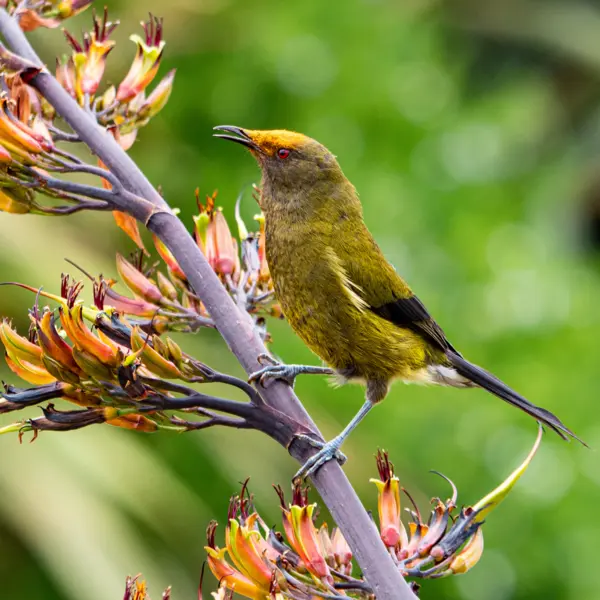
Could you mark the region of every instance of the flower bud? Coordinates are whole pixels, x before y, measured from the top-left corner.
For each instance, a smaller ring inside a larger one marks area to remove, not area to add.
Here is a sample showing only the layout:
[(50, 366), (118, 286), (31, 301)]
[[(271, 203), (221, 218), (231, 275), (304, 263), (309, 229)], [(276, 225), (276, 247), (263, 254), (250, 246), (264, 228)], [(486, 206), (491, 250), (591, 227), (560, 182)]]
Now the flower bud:
[(157, 279), (157, 285), (162, 295), (172, 301), (176, 301), (178, 298), (178, 294), (177, 290), (173, 284), (162, 272), (158, 271), (156, 275)]
[(148, 340), (143, 336), (140, 328), (136, 326), (132, 328), (131, 339), (131, 348), (139, 357), (145, 367), (156, 376), (166, 379), (186, 379), (174, 363), (165, 358), (151, 346), (148, 344)]
[(158, 288), (139, 270), (132, 264), (124, 258), (121, 254), (117, 254), (117, 269), (121, 278), (127, 287), (138, 297), (152, 303), (159, 304), (163, 298), (162, 294)]
[(187, 281), (185, 274), (170, 251), (162, 241), (157, 236), (153, 235), (153, 240), (156, 250), (168, 267), (170, 272), (174, 274), (179, 279), (183, 281)]
[(157, 115), (164, 107), (167, 103), (171, 94), (176, 70), (172, 69), (157, 85), (145, 100), (137, 112), (137, 120), (145, 122)]

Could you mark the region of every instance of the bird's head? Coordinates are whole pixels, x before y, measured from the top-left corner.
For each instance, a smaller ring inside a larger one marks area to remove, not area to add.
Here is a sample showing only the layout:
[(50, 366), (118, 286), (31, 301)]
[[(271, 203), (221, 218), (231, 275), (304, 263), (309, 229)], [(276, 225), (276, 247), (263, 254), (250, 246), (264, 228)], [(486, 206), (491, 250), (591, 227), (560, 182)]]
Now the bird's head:
[(233, 126), (224, 125), (213, 128), (221, 133), (214, 135), (217, 137), (236, 142), (247, 147), (256, 159), (263, 173), (263, 184), (281, 191), (285, 191), (319, 185), (328, 182), (335, 183), (343, 180), (343, 175), (335, 156), (324, 146), (315, 140), (299, 133), (285, 130), (251, 130)]

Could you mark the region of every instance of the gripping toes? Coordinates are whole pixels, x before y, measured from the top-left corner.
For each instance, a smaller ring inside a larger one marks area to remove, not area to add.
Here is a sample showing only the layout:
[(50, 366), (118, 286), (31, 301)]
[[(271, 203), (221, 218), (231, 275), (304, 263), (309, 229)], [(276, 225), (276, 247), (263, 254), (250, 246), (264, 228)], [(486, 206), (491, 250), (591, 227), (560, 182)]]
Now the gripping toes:
[[(299, 371), (297, 365), (286, 365), (273, 360), (269, 357), (271, 363), (251, 374), (248, 379), (249, 382), (259, 382), (264, 387), (269, 379), (280, 379), (286, 381), (289, 385), (293, 387), (295, 378), (298, 374)], [(261, 355), (262, 358), (267, 355)]]
[(329, 442), (325, 443), (318, 441), (307, 435), (298, 435), (295, 437), (308, 443), (312, 446), (321, 450), (306, 461), (294, 476), (293, 480), (303, 480), (311, 476), (322, 466), (331, 460), (336, 459), (341, 466), (345, 463), (347, 459), (345, 455), (340, 451), (341, 439), (335, 438)]

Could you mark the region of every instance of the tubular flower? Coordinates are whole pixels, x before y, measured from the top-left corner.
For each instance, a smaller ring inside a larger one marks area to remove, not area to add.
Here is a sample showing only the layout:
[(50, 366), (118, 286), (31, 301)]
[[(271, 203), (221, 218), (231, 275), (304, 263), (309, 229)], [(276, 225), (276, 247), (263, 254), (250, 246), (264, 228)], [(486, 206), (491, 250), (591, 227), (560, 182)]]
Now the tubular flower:
[[(56, 61), (56, 78), (66, 91), (91, 113), (100, 126), (112, 132), (124, 149), (129, 149), (137, 137), (137, 131), (162, 110), (169, 100), (176, 70), (170, 70), (146, 97), (146, 89), (156, 76), (165, 45), (162, 35), (162, 19), (152, 17), (143, 25), (144, 36), (132, 36), (138, 51), (129, 72), (119, 87), (109, 85), (102, 89), (107, 58), (117, 43), (109, 38), (119, 22), (109, 22), (106, 10), (100, 15), (93, 14), (93, 27), (78, 39), (65, 30), (65, 36), (71, 48), (69, 54)], [(8, 101), (10, 111), (15, 103), (17, 120), (23, 124), (21, 132), (15, 131), (10, 122), (1, 131), (0, 144), (5, 152), (0, 149), (0, 167), (13, 159), (26, 166), (33, 165), (45, 170), (45, 175), (59, 167), (70, 173), (70, 166), (65, 166), (65, 154), (39, 156), (43, 152), (50, 152), (56, 140), (81, 141), (76, 134), (64, 132), (56, 122), (56, 110), (28, 84), (38, 72), (6, 48), (0, 48), (0, 75), (3, 92), (0, 96)], [(14, 15), (24, 30), (31, 30), (40, 27), (56, 27), (65, 19), (82, 11), (91, 4), (91, 0), (41, 0), (37, 2), (4, 2), (6, 10)], [(48, 196), (62, 198), (72, 202), (81, 201), (78, 195), (61, 193), (63, 188), (44, 185), (44, 177), (38, 181), (28, 170), (9, 174)], [(19, 105), (27, 97), (28, 103), (22, 111)], [(46, 214), (62, 214), (67, 211), (55, 212), (46, 209)], [(13, 80), (23, 78), (17, 86)], [(35, 143), (41, 144), (42, 151)], [(127, 227), (133, 229), (131, 222)], [(5, 175), (0, 183), (4, 184)]]
[[(225, 548), (220, 549), (215, 543), (216, 521), (209, 525), (207, 550), (209, 567), (222, 587), (248, 598), (301, 600), (323, 597), (375, 598), (365, 579), (352, 577), (352, 553), (338, 528), (330, 536), (326, 523), (317, 528), (314, 523), (316, 505), (308, 502), (307, 489), (297, 485), (293, 487), (292, 503), (288, 505), (280, 486), (275, 486), (280, 502), (285, 537), (267, 527), (253, 506), (245, 482), (241, 494), (231, 499), (225, 536)], [(372, 480), (378, 488), (380, 534), (403, 576), (414, 579), (433, 579), (466, 573), (480, 561), (484, 549), (482, 526), (485, 518), (506, 496), (528, 467), (540, 444), (542, 432), (541, 427), (532, 449), (520, 466), (500, 485), (473, 506), (463, 508), (455, 516), (457, 492), (452, 483), (452, 497), (444, 502), (437, 498), (432, 499), (434, 507), (426, 523), (415, 505), (408, 531), (400, 521), (400, 484), (386, 453), (380, 451), (376, 457), (380, 478)]]
[(33, 164), (35, 161), (33, 155), (39, 154), (48, 149), (46, 141), (28, 125), (18, 120), (9, 108), (8, 97), (0, 97), (0, 143), (4, 149), (15, 159), (26, 164)]
[(377, 463), (380, 479), (370, 479), (378, 487), (378, 507), (381, 537), (386, 547), (394, 548), (399, 545), (403, 547), (407, 545), (407, 534), (401, 519), (400, 484), (398, 478), (394, 476), (393, 466), (389, 461), (387, 454), (380, 451), (377, 456)]
[[(225, 532), (226, 548), (220, 549), (215, 543), (216, 522), (211, 522), (207, 530), (207, 551), (209, 568), (224, 587), (248, 598), (259, 599), (308, 598), (312, 596), (285, 595), (296, 591), (303, 593), (307, 590), (334, 591), (330, 584), (333, 580), (322, 555), (316, 530), (301, 523), (294, 541), (300, 545), (308, 562), (295, 552), (295, 548), (288, 546), (270, 531), (253, 507), (251, 496), (245, 497), (247, 490), (244, 484), (240, 495), (232, 497), (229, 508), (228, 523)], [(290, 511), (298, 509), (310, 519), (315, 505), (306, 506), (290, 505)], [(307, 572), (311, 575), (312, 579), (306, 579)], [(292, 516), (290, 524), (295, 522)], [(317, 572), (324, 573), (322, 577)]]
[(70, 34), (65, 30), (65, 34), (74, 51), (72, 62), (74, 70), (74, 89), (76, 98), (82, 103), (86, 96), (92, 96), (96, 93), (103, 76), (107, 56), (113, 48), (116, 43), (108, 38), (118, 24), (109, 22), (106, 7), (102, 19), (94, 15), (94, 26), (92, 32), (84, 34), (81, 44)]
[[(202, 381), (210, 371), (205, 365), (184, 354), (174, 340), (146, 334), (142, 328), (152, 331), (165, 330), (160, 320), (127, 320), (112, 309), (103, 309), (107, 298), (106, 285), (98, 281), (94, 287), (95, 309), (86, 308), (78, 298), (83, 285), (63, 275), (60, 297), (18, 284), (58, 303), (58, 314), (46, 308), (40, 310), (37, 306), (30, 313), (32, 327), (29, 338), (19, 335), (6, 319), (0, 321), (0, 341), (4, 347), (5, 359), (9, 367), (15, 374), (36, 387), (24, 390), (9, 386), (1, 394), (0, 413), (13, 411), (48, 400), (61, 398), (93, 412), (78, 411), (66, 413), (47, 410), (42, 418), (29, 420), (4, 428), (1, 432), (30, 430), (37, 433), (41, 430), (63, 431), (100, 423), (106, 423), (128, 429), (149, 432), (162, 428), (186, 431), (198, 424), (169, 416), (160, 411), (161, 404), (146, 406), (143, 415), (131, 407), (131, 400), (143, 402), (149, 397), (163, 394), (164, 379), (173, 379)], [(97, 327), (93, 332), (86, 320)], [(157, 311), (152, 304), (152, 314)], [(138, 301), (126, 299), (132, 304)]]
[[(147, 432), (163, 429), (186, 431), (198, 428), (200, 422), (185, 420), (162, 409), (173, 402), (170, 390), (182, 388), (182, 382), (210, 381), (212, 370), (182, 351), (174, 341), (164, 335), (167, 331), (194, 332), (203, 327), (213, 327), (212, 321), (170, 251), (156, 238), (156, 246), (165, 263), (161, 272), (159, 263), (147, 265), (140, 250), (128, 259), (118, 254), (116, 268), (120, 282), (129, 290), (129, 294), (116, 291), (116, 280), (99, 276), (93, 283), (93, 306), (87, 307), (79, 297), (83, 285), (64, 275), (59, 296), (18, 282), (13, 284), (36, 294), (36, 306), (30, 311), (31, 329), (29, 337), (20, 335), (7, 320), (0, 321), (0, 341), (5, 349), (5, 360), (13, 372), (34, 387), (25, 390), (8, 385), (0, 401), (0, 413), (14, 411), (52, 399), (64, 399), (84, 409), (115, 408), (115, 413), (73, 414), (71, 420), (52, 414), (7, 426), (2, 432), (17, 431), (68, 430), (102, 422), (128, 429)], [(266, 340), (265, 315), (277, 310), (271, 304), (271, 283), (259, 283), (256, 233), (249, 232), (239, 220), (238, 228), (243, 236), (241, 257), (222, 212), (214, 207), (212, 195), (196, 221), (195, 234), (199, 243), (215, 247), (213, 264), (237, 302), (245, 302), (246, 309), (255, 320), (257, 330)], [(328, 581), (328, 571), (336, 565), (340, 571), (350, 567), (350, 553), (338, 533), (330, 537), (326, 528), (316, 529), (312, 523), (314, 506), (302, 503), (299, 496), (289, 509), (288, 529), (290, 544), (306, 563), (303, 573)], [(0, 187), (0, 207), (14, 212), (38, 209), (30, 195), (32, 190)], [(16, 92), (15, 111), (23, 118), (31, 120), (34, 103), (21, 91)], [(39, 298), (45, 298), (59, 306), (56, 310), (38, 306)], [(269, 544), (254, 538), (261, 552), (271, 553)]]
[(129, 38), (137, 45), (136, 55), (128, 74), (118, 87), (116, 99), (120, 102), (128, 102), (144, 91), (154, 78), (158, 70), (165, 44), (162, 38), (162, 19), (151, 16), (147, 23), (142, 24), (145, 35), (144, 39), (137, 35), (133, 35)]
[[(195, 226), (194, 233), (198, 245), (205, 255), (209, 264), (218, 275), (234, 280), (240, 271), (240, 263), (237, 242), (232, 235), (221, 208), (214, 207), (217, 194), (216, 190), (212, 196), (207, 196), (205, 206), (196, 199), (200, 212), (198, 216), (193, 217)], [(238, 229), (241, 221), (238, 218)]]

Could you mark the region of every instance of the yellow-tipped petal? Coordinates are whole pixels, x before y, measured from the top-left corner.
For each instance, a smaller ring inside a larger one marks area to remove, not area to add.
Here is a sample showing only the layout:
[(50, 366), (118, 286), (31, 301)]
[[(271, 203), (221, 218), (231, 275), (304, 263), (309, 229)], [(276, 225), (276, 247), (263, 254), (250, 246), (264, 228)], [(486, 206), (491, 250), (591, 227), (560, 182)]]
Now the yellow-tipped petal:
[(42, 385), (54, 382), (56, 378), (49, 374), (45, 367), (36, 365), (23, 360), (13, 359), (6, 353), (5, 358), (8, 367), (23, 380), (33, 385)]

